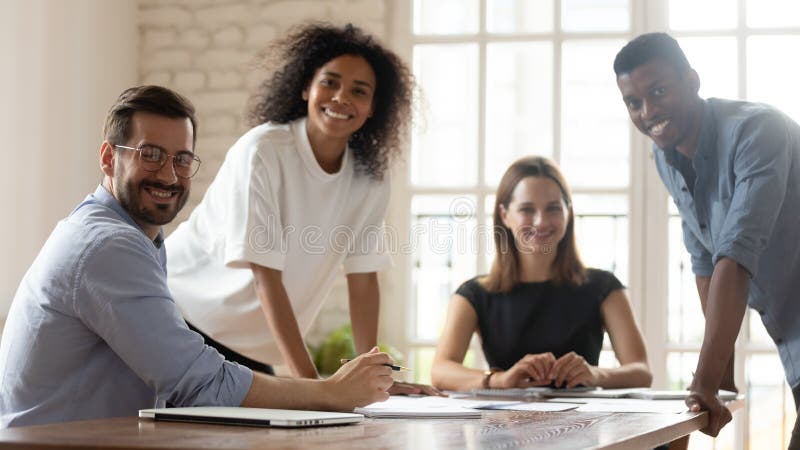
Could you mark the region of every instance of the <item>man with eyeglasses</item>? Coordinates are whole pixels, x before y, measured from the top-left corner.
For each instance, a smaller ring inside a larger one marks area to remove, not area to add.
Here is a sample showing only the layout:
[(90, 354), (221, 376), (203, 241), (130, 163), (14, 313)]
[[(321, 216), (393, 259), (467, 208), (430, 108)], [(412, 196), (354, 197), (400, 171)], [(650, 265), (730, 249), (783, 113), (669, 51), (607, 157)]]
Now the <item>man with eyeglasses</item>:
[(161, 226), (170, 222), (184, 205), (201, 160), (193, 152), (197, 127), (192, 104), (175, 92), (153, 85), (124, 90), (107, 116), (99, 158), (103, 176), (102, 184), (57, 225), (17, 289), (0, 343), (0, 427), (6, 427), (133, 415), (141, 408), (204, 405), (267, 407), (297, 409), (348, 410), (388, 398), (386, 391), (392, 384), (389, 356), (374, 350), (343, 366), (337, 373), (325, 380), (274, 378), (225, 360), (214, 348), (205, 345), (201, 336), (187, 328), (167, 289), (164, 238)]

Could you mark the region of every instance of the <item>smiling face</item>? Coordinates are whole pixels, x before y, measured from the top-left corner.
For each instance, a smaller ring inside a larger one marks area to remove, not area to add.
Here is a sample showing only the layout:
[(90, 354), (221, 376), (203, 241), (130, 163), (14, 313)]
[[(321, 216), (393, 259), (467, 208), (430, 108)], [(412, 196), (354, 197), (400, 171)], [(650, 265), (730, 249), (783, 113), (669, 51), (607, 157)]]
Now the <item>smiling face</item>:
[(302, 92), (303, 99), (308, 102), (308, 121), (307, 126), (309, 137), (312, 143), (333, 140), (346, 142), (352, 134), (361, 128), (373, 112), (373, 99), (376, 87), (376, 76), (370, 64), (361, 56), (349, 55), (342, 55), (330, 60), (316, 71), (308, 86)]
[[(173, 166), (173, 158), (168, 158), (160, 170), (153, 172), (143, 170), (138, 151), (109, 146), (109, 150), (101, 155), (104, 169), (111, 180), (112, 193), (122, 206), (147, 235), (154, 239), (161, 226), (170, 222), (182, 208), (188, 199), (191, 183), (189, 179), (177, 178)], [(131, 119), (131, 131), (129, 140), (122, 145), (137, 148), (143, 145), (150, 145), (162, 148), (171, 156), (183, 151), (193, 151), (193, 129), (189, 118), (173, 118), (142, 112), (135, 112)], [(114, 162), (105, 160), (112, 155)], [(111, 163), (109, 169), (106, 163)]]
[(650, 137), (660, 149), (678, 149), (687, 154), (693, 154), (699, 129), (702, 110), (701, 100), (698, 96), (699, 80), (695, 71), (690, 69), (682, 73), (672, 65), (662, 59), (655, 59), (637, 67), (630, 72), (618, 76), (617, 83), (630, 117), (632, 121), (639, 131)]
[(507, 208), (500, 204), (500, 214), (503, 224), (511, 230), (520, 253), (554, 253), (559, 243), (565, 236), (569, 219), (569, 212), (561, 190), (556, 182), (547, 176), (529, 176), (522, 179), (515, 187)]

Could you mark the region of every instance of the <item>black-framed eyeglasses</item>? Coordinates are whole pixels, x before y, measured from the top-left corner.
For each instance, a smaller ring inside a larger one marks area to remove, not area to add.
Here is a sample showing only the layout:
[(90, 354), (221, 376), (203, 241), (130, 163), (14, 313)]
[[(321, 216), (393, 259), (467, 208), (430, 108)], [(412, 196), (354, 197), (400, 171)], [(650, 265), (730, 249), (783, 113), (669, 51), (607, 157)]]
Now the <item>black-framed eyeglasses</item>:
[(172, 157), (174, 170), (177, 177), (188, 179), (194, 176), (197, 172), (200, 166), (201, 162), (200, 158), (191, 152), (187, 151), (181, 151), (171, 156), (167, 151), (155, 145), (145, 144), (138, 147), (137, 148), (115, 144), (114, 147), (129, 150), (133, 150), (138, 152), (141, 166), (145, 171), (152, 172), (157, 172), (161, 170), (168, 159)]

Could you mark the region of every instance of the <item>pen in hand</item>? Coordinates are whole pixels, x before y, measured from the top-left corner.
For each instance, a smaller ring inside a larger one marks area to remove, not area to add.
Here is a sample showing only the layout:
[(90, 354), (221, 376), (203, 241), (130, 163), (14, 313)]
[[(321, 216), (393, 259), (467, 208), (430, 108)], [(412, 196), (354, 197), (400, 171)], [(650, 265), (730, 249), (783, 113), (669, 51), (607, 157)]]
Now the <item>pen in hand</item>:
[[(390, 368), (394, 371), (410, 371), (412, 370), (408, 368), (403, 366), (390, 364), (382, 364)], [(340, 364), (345, 364), (351, 361), (351, 359), (340, 359)]]

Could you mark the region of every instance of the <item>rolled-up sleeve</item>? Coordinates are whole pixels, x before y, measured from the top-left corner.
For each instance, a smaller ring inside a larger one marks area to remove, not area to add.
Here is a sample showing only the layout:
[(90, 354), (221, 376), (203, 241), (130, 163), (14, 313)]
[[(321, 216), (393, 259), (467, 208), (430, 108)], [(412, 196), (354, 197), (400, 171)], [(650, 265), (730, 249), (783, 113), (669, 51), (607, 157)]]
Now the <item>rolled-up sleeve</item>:
[[(366, 208), (366, 218), (363, 227), (359, 230), (353, 230), (357, 233), (351, 237), (353, 245), (343, 263), (343, 269), (346, 274), (375, 272), (391, 268), (392, 260), (387, 247), (386, 227), (384, 222), (388, 207), (390, 195), (390, 183), (389, 176), (387, 173), (384, 179), (375, 189), (379, 190), (378, 197), (371, 206), (377, 206), (372, 208)], [(336, 235), (336, 229), (332, 234)]]
[[(224, 260), (227, 267), (249, 269), (251, 263), (279, 270), (285, 270), (286, 234), (291, 231), (284, 226), (278, 193), (282, 182), (280, 173), (276, 168), (280, 166), (274, 151), (259, 151), (255, 148), (242, 149), (232, 150), (225, 163), (238, 167), (234, 170), (227, 167), (229, 172), (226, 180), (229, 184), (224, 192), (227, 214), (219, 219), (224, 225)], [(247, 178), (235, 179), (233, 174), (247, 174)]]
[(168, 291), (165, 274), (153, 253), (152, 244), (142, 236), (133, 232), (119, 235), (98, 243), (87, 251), (79, 264), (73, 305), (83, 322), (106, 342), (112, 349), (159, 397), (177, 406), (197, 406), (204, 405), (239, 406), (249, 390), (253, 376), (251, 370), (226, 360), (214, 349), (206, 345), (200, 335), (188, 329)]
[(733, 161), (733, 169), (735, 176), (735, 184), (730, 206), (719, 235), (719, 243), (712, 260), (714, 264), (723, 257), (731, 258), (748, 270), (752, 276), (757, 273), (759, 257), (767, 245), (786, 194), (788, 176), (791, 165), (791, 140), (784, 119), (778, 115), (764, 114), (755, 117), (743, 125), (739, 142)]

